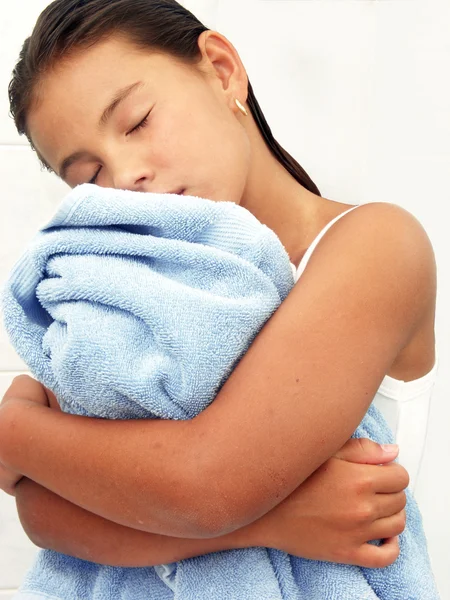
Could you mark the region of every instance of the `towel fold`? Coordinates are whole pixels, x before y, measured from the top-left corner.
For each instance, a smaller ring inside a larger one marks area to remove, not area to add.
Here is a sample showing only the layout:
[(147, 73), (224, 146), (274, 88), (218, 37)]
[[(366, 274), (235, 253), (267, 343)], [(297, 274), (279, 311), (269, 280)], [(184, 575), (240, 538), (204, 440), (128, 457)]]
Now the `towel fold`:
[[(3, 291), (4, 324), (14, 347), (36, 378), (55, 393), (64, 412), (88, 416), (117, 419), (139, 418), (190, 419), (208, 406), (268, 318), (273, 314), (295, 284), (289, 257), (276, 235), (245, 209), (232, 203), (166, 194), (148, 194), (101, 188), (86, 183), (68, 194), (50, 222), (39, 231), (13, 269)], [(15, 599), (19, 600), (222, 600), (366, 600), (438, 600), (419, 511), (413, 496), (407, 490), (407, 528), (400, 538), (401, 555), (393, 565), (379, 570), (295, 558), (275, 549), (255, 548), (214, 553), (158, 567), (136, 568), (106, 567), (47, 550), (40, 550)], [(354, 435), (385, 443), (394, 441), (381, 414), (372, 405)]]

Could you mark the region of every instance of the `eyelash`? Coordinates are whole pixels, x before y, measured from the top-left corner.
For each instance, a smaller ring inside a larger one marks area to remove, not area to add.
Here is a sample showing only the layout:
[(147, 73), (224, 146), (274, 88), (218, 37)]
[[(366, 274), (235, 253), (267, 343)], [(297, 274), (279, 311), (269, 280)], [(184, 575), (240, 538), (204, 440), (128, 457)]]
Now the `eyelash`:
[[(141, 122), (140, 122), (132, 129), (126, 134), (127, 136), (134, 133), (148, 125), (148, 119), (150, 112), (150, 110)], [(97, 178), (100, 172), (101, 168), (101, 166), (97, 171), (94, 176), (88, 183), (93, 184), (95, 184)]]
[(135, 126), (134, 128), (129, 131), (126, 135), (129, 135), (147, 126), (148, 122), (148, 118), (150, 113), (150, 111), (149, 111), (142, 121)]

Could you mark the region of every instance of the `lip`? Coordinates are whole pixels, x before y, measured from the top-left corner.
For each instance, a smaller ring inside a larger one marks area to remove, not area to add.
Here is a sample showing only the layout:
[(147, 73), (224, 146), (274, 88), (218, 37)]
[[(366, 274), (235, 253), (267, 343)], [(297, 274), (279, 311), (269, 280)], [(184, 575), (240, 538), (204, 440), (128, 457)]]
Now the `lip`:
[(183, 195), (185, 191), (185, 189), (183, 188), (181, 188), (175, 191), (169, 192), (170, 194)]

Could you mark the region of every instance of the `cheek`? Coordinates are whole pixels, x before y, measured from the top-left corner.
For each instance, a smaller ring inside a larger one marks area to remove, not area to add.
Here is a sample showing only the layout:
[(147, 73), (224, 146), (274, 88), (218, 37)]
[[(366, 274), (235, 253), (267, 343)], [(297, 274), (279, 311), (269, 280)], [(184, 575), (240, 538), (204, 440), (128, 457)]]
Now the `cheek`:
[(225, 127), (217, 127), (215, 135), (208, 137), (208, 144), (199, 150), (203, 163), (205, 181), (213, 184), (214, 199), (234, 202), (239, 204), (243, 195), (247, 183), (250, 167), (250, 142), (244, 129), (237, 123), (227, 123)]
[(170, 171), (173, 182), (185, 185), (198, 195), (216, 200), (224, 200), (240, 203), (247, 180), (250, 163), (250, 142), (244, 129), (231, 114), (219, 112), (207, 106), (202, 111), (171, 111), (170, 118), (166, 112), (163, 118), (154, 121), (154, 125), (149, 127), (145, 137), (149, 153), (153, 154), (160, 168)]
[(145, 140), (148, 145), (147, 151), (152, 154), (159, 167), (172, 170), (176, 173), (187, 176), (194, 175), (193, 169), (197, 164), (197, 168), (210, 160), (211, 146), (201, 126), (186, 118), (163, 118), (154, 127), (150, 126), (145, 136)]

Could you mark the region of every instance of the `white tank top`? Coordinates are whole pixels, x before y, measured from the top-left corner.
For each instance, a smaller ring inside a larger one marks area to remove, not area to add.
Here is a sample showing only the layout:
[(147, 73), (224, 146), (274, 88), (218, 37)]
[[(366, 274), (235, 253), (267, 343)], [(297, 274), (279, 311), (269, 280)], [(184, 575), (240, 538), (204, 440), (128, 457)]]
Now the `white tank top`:
[[(437, 373), (437, 358), (435, 364), (431, 371), (422, 377), (408, 382), (398, 380), (386, 375), (383, 380), (374, 398), (373, 402), (383, 415), (391, 429), (399, 448), (398, 462), (408, 470), (410, 478), (410, 489), (414, 492), (419, 472), (427, 435), (429, 410), (431, 397)], [(314, 250), (319, 242), (332, 225), (346, 214), (357, 208), (358, 204), (340, 214), (328, 223), (319, 233), (308, 248), (297, 269), (291, 262), (295, 283), (299, 280)]]

